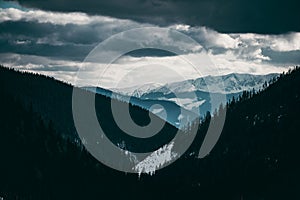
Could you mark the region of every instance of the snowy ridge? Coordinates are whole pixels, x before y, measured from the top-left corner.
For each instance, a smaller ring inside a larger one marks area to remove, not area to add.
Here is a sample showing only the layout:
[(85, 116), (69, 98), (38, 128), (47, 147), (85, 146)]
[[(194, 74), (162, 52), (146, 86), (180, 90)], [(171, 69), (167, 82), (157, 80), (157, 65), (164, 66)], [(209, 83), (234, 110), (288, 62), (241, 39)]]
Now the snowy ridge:
[(132, 96), (140, 98), (143, 94), (151, 91), (156, 89), (157, 88), (161, 87), (163, 85), (156, 83), (148, 83), (141, 86), (134, 86), (126, 88), (110, 89), (113, 91), (117, 93), (119, 93), (128, 96)]
[[(159, 84), (147, 84), (140, 87), (136, 86), (136, 87), (117, 89), (111, 89), (117, 92), (129, 96), (133, 96), (141, 99), (162, 100), (173, 102), (179, 106), (194, 113), (199, 114), (199, 107), (205, 104), (207, 105), (210, 100), (208, 96), (212, 93), (224, 95), (228, 98), (237, 97), (240, 93), (244, 91), (256, 90), (262, 89), (264, 83), (278, 76), (278, 74), (257, 75), (247, 74), (237, 74), (233, 73), (228, 75), (218, 76), (208, 76), (195, 79), (178, 82), (169, 83), (162, 86)], [(206, 107), (204, 110), (208, 111)], [(227, 103), (225, 102), (219, 102), (222, 103)]]
[[(204, 116), (208, 110), (212, 114), (221, 103), (226, 104), (227, 101), (233, 97), (238, 97), (243, 91), (258, 90), (263, 87), (264, 83), (278, 76), (278, 74), (259, 75), (243, 74), (227, 74), (229, 75), (217, 76), (208, 76), (190, 80), (170, 83), (163, 85), (156, 83), (151, 83), (140, 86), (125, 88), (112, 89), (112, 91), (101, 88), (86, 87), (87, 90), (107, 96), (112, 98), (131, 103), (132, 104), (148, 110), (162, 119), (163, 119), (178, 128), (183, 128), (198, 117)], [(216, 101), (217, 100), (218, 105), (212, 105), (211, 101), (212, 95)], [(155, 103), (161, 106), (157, 106), (152, 107)]]
[(257, 90), (261, 89), (264, 83), (279, 75), (277, 74), (258, 75), (246, 74), (239, 74), (233, 73), (228, 75), (216, 76), (207, 76), (196, 79), (193, 79), (179, 82), (175, 82), (163, 85), (150, 83), (142, 86), (137, 86), (128, 88), (116, 89), (111, 90), (130, 96), (141, 97), (146, 94), (157, 92), (162, 93), (166, 95), (172, 92), (175, 93), (202, 91), (206, 92), (227, 94), (232, 93), (238, 93), (246, 90), (250, 90), (254, 89)]
[[(226, 94), (231, 93), (236, 93), (244, 91), (248, 91), (253, 89), (257, 90), (261, 89), (264, 83), (277, 76), (279, 75), (277, 74), (260, 75), (242, 74), (230, 74), (222, 76), (219, 77), (209, 76), (192, 80), (190, 80), (191, 84), (198, 90), (216, 93), (222, 93)], [(207, 86), (208, 84), (209, 88)]]

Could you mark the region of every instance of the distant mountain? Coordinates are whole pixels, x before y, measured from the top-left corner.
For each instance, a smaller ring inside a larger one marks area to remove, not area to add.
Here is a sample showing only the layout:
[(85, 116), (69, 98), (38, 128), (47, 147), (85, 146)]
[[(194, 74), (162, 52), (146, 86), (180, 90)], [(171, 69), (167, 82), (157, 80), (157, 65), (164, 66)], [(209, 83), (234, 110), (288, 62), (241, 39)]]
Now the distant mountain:
[[(237, 74), (233, 73), (228, 75), (218, 76), (210, 76), (202, 77), (197, 79), (171, 83), (164, 85), (153, 83), (143, 85), (139, 87), (134, 87), (118, 89), (112, 89), (119, 97), (123, 95), (128, 99), (130, 98), (132, 103), (149, 110), (149, 106), (145, 104), (145, 101), (154, 101), (158, 104), (161, 104), (164, 108), (168, 102), (175, 104), (184, 109), (184, 113), (172, 112), (167, 121), (175, 126), (180, 128), (180, 123), (183, 127), (198, 117), (204, 117), (207, 111), (212, 113), (218, 108), (221, 103), (225, 104), (234, 97), (237, 98), (244, 91), (257, 91), (267, 86), (269, 81), (279, 76), (276, 74), (261, 75), (241, 74)], [(163, 119), (163, 113), (154, 113)], [(213, 99), (219, 103), (211, 104)], [(173, 104), (171, 109), (176, 107)]]
[(168, 100), (158, 99), (143, 99), (132, 96), (128, 96), (124, 95), (105, 89), (97, 87), (83, 87), (83, 89), (114, 99), (120, 100), (120, 101), (129, 103), (135, 106), (148, 110), (162, 119), (165, 120), (174, 126), (178, 128), (182, 125), (182, 128), (187, 125), (198, 117), (200, 116), (184, 108), (182, 108), (177, 104), (174, 102)]
[(128, 96), (133, 96), (139, 98), (144, 94), (148, 93), (157, 89), (163, 86), (162, 84), (154, 83), (148, 83), (141, 86), (135, 86), (124, 88), (116, 89), (118, 88), (112, 88), (111, 90), (117, 93), (122, 94)]
[(231, 74), (219, 76), (207, 76), (189, 80), (179, 82), (175, 82), (164, 85), (159, 84), (155, 83), (150, 83), (140, 86), (118, 89), (110, 89), (112, 90), (125, 95), (129, 96), (133, 96), (141, 98), (147, 98), (147, 94), (154, 93), (161, 93), (165, 95), (169, 94), (172, 91), (176, 93), (182, 93), (200, 91), (214, 93), (220, 93), (227, 94), (238, 93), (255, 89), (257, 91), (262, 88), (264, 83), (280, 75), (275, 73), (264, 75), (243, 74), (231, 73)]

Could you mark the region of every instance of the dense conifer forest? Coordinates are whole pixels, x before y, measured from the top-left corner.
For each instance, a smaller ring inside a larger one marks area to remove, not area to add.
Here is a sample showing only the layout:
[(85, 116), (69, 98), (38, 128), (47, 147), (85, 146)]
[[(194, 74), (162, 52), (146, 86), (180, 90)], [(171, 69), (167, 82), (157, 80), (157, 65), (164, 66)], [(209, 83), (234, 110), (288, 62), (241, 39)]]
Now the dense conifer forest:
[[(237, 99), (233, 99), (226, 105), (222, 106), (211, 116), (209, 112), (201, 122), (196, 138), (188, 151), (176, 162), (168, 167), (158, 171), (154, 176), (122, 173), (105, 166), (97, 161), (87, 152), (78, 139), (72, 116), (72, 86), (41, 75), (19, 72), (1, 66), (0, 71), (0, 104), (1, 108), (0, 121), (0, 199), (13, 200), (104, 199), (163, 199), (299, 199), (300, 158), (298, 149), (300, 116), (300, 69), (297, 67), (266, 84), (262, 91), (245, 92)], [(127, 148), (142, 148), (149, 149), (154, 146), (158, 147), (169, 141), (178, 130), (167, 123), (158, 135), (144, 141), (139, 140), (128, 137), (118, 129), (109, 111), (111, 99), (97, 94), (96, 99), (96, 111), (103, 114), (97, 116), (105, 128), (110, 129), (108, 137), (116, 144), (125, 140), (129, 144)], [(210, 121), (223, 114), (226, 109), (226, 120), (220, 139), (210, 154), (202, 159), (195, 158), (197, 154)], [(130, 106), (131, 114), (138, 124), (147, 124), (149, 120), (149, 112), (134, 106)], [(81, 91), (89, 95), (88, 91)]]

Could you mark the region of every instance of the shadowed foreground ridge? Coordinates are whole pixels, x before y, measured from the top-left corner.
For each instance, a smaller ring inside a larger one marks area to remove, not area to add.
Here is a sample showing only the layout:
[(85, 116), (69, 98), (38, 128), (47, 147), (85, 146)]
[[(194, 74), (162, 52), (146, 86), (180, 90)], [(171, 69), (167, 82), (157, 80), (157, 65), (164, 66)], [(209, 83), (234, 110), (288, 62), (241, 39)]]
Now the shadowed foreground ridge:
[[(299, 166), (300, 161), (298, 148), (300, 116), (300, 72), (298, 68), (280, 77), (265, 89), (255, 94), (246, 91), (240, 99), (234, 99), (227, 105), (227, 113), (225, 125), (220, 139), (210, 155), (201, 160), (194, 157), (199, 149), (209, 122), (215, 119), (208, 114), (200, 127), (196, 139), (187, 153), (172, 165), (157, 172), (154, 176), (144, 175), (140, 178), (135, 174), (127, 174), (108, 168), (91, 157), (78, 140), (72, 119), (71, 101), (72, 86), (65, 84), (44, 76), (18, 72), (1, 67), (0, 72), (1, 111), (0, 120), (0, 198), (9, 199), (76, 199), (129, 198), (133, 199), (165, 197), (177, 199), (187, 198), (208, 199), (295, 199), (299, 198), (300, 179)], [(160, 135), (146, 142), (136, 141), (123, 135), (117, 128), (112, 128), (108, 136), (113, 142), (118, 143), (120, 138), (139, 148), (150, 148), (151, 144), (159, 146), (172, 138), (177, 129), (167, 124)], [(140, 124), (147, 124), (148, 112), (136, 107), (132, 107), (133, 118)], [(96, 96), (100, 111), (109, 116), (110, 99), (102, 96)], [(111, 117), (107, 117), (105, 123), (116, 127)]]

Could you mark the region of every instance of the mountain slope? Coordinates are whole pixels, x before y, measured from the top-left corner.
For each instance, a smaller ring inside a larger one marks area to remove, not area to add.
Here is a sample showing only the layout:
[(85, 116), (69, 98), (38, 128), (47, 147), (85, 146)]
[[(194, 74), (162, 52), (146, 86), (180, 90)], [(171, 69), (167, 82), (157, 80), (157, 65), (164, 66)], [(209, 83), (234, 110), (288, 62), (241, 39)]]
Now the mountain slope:
[[(73, 140), (79, 139), (78, 138), (73, 120), (72, 107), (72, 95), (73, 87), (66, 84), (44, 76), (18, 72), (1, 67), (0, 70), (0, 82), (3, 92), (13, 96), (14, 98), (19, 99), (25, 108), (31, 109), (35, 112), (40, 113), (43, 120), (46, 122), (52, 121), (55, 129), (58, 132), (62, 133), (63, 137), (70, 138)], [(143, 140), (130, 136), (120, 129), (114, 120), (112, 113), (110, 109), (111, 105), (111, 99), (105, 96), (96, 93), (95, 100), (95, 104), (98, 120), (101, 121), (104, 131), (109, 133), (108, 137), (116, 144), (128, 141), (131, 145), (127, 146), (127, 148), (144, 149), (152, 149), (148, 143), (155, 141), (155, 147), (158, 147), (170, 140), (177, 131), (177, 129), (168, 123), (166, 123), (160, 134), (154, 136)], [(160, 121), (162, 120), (140, 107), (129, 105), (130, 114), (133, 119), (133, 121), (142, 126), (147, 125), (150, 121), (149, 115)], [(95, 94), (87, 91), (78, 89), (87, 99)], [(113, 101), (128, 107), (128, 104), (114, 99)]]
[[(181, 128), (190, 123), (198, 117), (204, 117), (207, 111), (212, 113), (218, 108), (220, 104), (226, 104), (228, 100), (232, 99), (233, 97), (237, 98), (241, 95), (243, 91), (257, 91), (268, 85), (268, 82), (276, 78), (278, 74), (259, 75), (243, 74), (233, 74), (235, 73), (221, 76), (210, 76), (202, 77), (197, 79), (171, 83), (165, 85), (153, 84), (146, 84), (140, 87), (134, 87), (119, 89), (111, 89), (120, 95), (122, 94), (128, 98), (132, 103), (148, 110), (150, 109), (147, 102), (151, 101), (161, 105), (166, 108), (169, 114), (167, 121), (177, 127)], [(169, 110), (179, 110), (178, 106), (184, 110), (184, 113), (177, 112), (173, 113)], [(163, 114), (161, 113), (154, 113), (162, 118)], [(182, 119), (181, 121), (182, 127), (177, 125), (181, 123), (178, 119)]]
[[(299, 131), (300, 118), (299, 114), (300, 110), (300, 71), (297, 67), (294, 71), (290, 71), (287, 75), (281, 75), (280, 78), (263, 91), (254, 95), (246, 94), (238, 100), (233, 100), (227, 106), (226, 120), (221, 137), (213, 150), (207, 158), (207, 162), (218, 163), (214, 168), (212, 164), (209, 172), (216, 175), (219, 188), (224, 186), (223, 192), (230, 193), (240, 189), (240, 194), (233, 198), (238, 199), (282, 199), (287, 198), (292, 199), (296, 199), (300, 197), (297, 191), (300, 187), (298, 180), (300, 176), (300, 162), (298, 144), (300, 138)], [(209, 179), (203, 179), (204, 174), (199, 173), (199, 180), (202, 176), (202, 181), (209, 181)]]
[[(101, 88), (89, 87), (84, 87), (83, 89), (108, 97), (114, 99), (129, 103), (131, 104), (147, 110), (161, 118), (177, 128), (183, 128), (188, 125), (191, 121), (195, 120), (195, 119), (200, 116), (193, 112), (181, 107), (177, 104), (174, 102), (166, 100), (160, 99), (143, 99), (132, 96), (128, 96), (105, 89)], [(183, 116), (185, 117), (180, 117)]]
[(179, 82), (175, 82), (164, 85), (154, 84), (147, 84), (140, 87), (133, 87), (118, 89), (111, 89), (117, 92), (125, 94), (129, 96), (142, 97), (145, 95), (152, 93), (160, 93), (169, 94), (171, 90), (175, 93), (192, 92), (199, 91), (215, 93), (222, 93), (227, 94), (240, 93), (244, 91), (249, 91), (254, 89), (257, 91), (262, 88), (263, 84), (270, 81), (271, 79), (275, 78), (280, 74), (273, 73), (265, 75), (239, 74), (235, 73), (219, 76), (207, 76), (189, 80)]
[[(44, 76), (25, 74), (6, 69), (0, 67), (0, 91), (2, 95), (0, 99), (1, 110), (0, 123), (0, 196), (7, 200), (73, 199), (97, 199), (101, 198), (118, 199), (122, 198), (141, 199), (167, 198), (180, 199), (191, 197), (206, 199), (299, 199), (300, 178), (299, 167), (300, 162), (298, 144), (300, 137), (299, 133), (300, 115), (300, 70), (298, 69), (280, 77), (277, 81), (261, 92), (254, 94), (244, 93), (243, 97), (233, 100), (227, 106), (227, 112), (225, 125), (220, 139), (210, 154), (201, 160), (196, 157), (210, 122), (216, 120), (222, 109), (212, 118), (208, 114), (200, 127), (196, 138), (190, 149), (176, 162), (168, 167), (158, 171), (154, 176), (142, 175), (139, 179), (136, 174), (127, 174), (108, 168), (91, 157), (80, 144), (60, 137), (69, 134), (68, 124), (59, 128), (55, 123), (57, 119), (50, 113), (43, 113), (48, 110), (60, 113), (62, 119), (67, 116), (60, 109), (66, 107), (64, 98), (69, 99), (64, 96), (56, 97), (61, 94), (61, 86), (68, 93), (71, 87)], [(143, 122), (149, 113), (137, 108)], [(99, 96), (100, 106), (109, 105), (103, 96)], [(36, 98), (40, 100), (45, 95), (44, 101), (31, 101)], [(108, 125), (113, 124), (110, 118), (106, 120)], [(53, 104), (54, 99), (62, 99)], [(108, 134), (115, 133), (112, 129)]]

